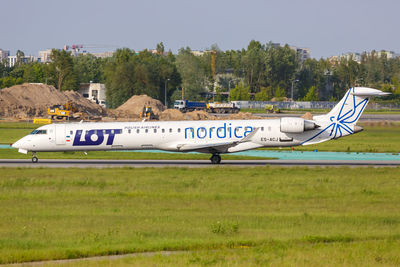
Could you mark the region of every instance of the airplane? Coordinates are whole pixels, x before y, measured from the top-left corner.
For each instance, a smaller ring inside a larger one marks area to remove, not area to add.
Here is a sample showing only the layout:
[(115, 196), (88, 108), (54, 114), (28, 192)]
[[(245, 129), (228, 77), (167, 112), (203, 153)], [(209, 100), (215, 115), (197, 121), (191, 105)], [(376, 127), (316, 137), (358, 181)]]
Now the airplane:
[(37, 152), (74, 151), (137, 150), (147, 150), (151, 149), (180, 152), (194, 152), (211, 153), (211, 164), (219, 164), (221, 160), (221, 154), (231, 153), (265, 147), (288, 147), (315, 144), (357, 133), (364, 129), (356, 124), (371, 97), (376, 96), (384, 96), (389, 94), (376, 89), (361, 87), (355, 87), (348, 90), (339, 103), (327, 114), (316, 116), (311, 120), (295, 117), (284, 117), (277, 119), (240, 120), (172, 121), (113, 122), (90, 122), (60, 123), (45, 125), (38, 128), (12, 145), (18, 152), (26, 154), (31, 151), (33, 164), (38, 162)]

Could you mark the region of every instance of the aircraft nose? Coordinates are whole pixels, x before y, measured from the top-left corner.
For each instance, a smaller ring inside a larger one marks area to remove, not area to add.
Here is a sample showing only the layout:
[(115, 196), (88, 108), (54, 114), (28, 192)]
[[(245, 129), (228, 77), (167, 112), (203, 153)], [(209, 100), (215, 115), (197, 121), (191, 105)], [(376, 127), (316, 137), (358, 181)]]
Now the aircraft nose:
[(13, 149), (14, 148), (18, 148), (17, 149), (21, 148), (21, 142), (19, 139), (18, 141), (12, 144)]

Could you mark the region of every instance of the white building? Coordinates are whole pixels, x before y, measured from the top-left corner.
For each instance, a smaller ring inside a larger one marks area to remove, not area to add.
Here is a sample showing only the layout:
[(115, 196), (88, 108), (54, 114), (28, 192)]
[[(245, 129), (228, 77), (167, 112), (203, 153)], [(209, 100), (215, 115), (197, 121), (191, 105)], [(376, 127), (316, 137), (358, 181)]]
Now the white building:
[[(311, 57), (311, 53), (309, 48), (303, 48), (295, 46), (293, 46), (289, 45), (289, 48), (295, 51), (299, 56), (299, 58), (301, 62), (307, 60), (305, 59), (309, 59)], [(284, 46), (279, 43), (271, 43), (271, 46), (274, 48), (282, 47)]]
[[(18, 61), (18, 57), (16, 55), (14, 56), (8, 56), (7, 60), (9, 61), (7, 63), (9, 67), (13, 67), (17, 62)], [(24, 56), (20, 58), (21, 62), (24, 63), (28, 63), (36, 61), (36, 59), (35, 57), (30, 55), (31, 56)]]
[(300, 61), (302, 62), (311, 57), (310, 49), (308, 48), (302, 48), (294, 46), (289, 46), (289, 48), (295, 51), (296, 51), (296, 52), (299, 56)]
[(38, 53), (38, 61), (42, 63), (46, 63), (51, 62), (50, 56), (52, 51), (52, 49), (48, 49), (40, 51)]
[(77, 91), (81, 94), (86, 98), (93, 102), (94, 102), (104, 107), (107, 107), (106, 98), (106, 89), (104, 84), (98, 83), (84, 83), (80, 84), (80, 89)]

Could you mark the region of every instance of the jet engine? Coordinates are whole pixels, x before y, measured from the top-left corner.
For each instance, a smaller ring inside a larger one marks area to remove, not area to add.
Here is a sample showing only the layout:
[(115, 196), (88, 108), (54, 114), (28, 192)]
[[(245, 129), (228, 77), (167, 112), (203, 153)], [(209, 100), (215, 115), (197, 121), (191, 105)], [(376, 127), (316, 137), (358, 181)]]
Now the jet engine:
[(315, 123), (316, 122), (310, 120), (306, 120), (302, 118), (300, 118), (284, 117), (280, 119), (280, 131), (284, 133), (301, 133), (305, 131), (313, 130), (319, 128), (320, 126)]

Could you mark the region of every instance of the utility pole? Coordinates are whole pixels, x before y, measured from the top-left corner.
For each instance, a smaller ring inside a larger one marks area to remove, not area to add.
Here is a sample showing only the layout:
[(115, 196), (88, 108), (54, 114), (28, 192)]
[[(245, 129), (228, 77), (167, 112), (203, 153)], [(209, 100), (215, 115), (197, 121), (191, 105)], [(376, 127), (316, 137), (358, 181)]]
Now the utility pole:
[(165, 102), (164, 100), (166, 108), (168, 108), (167, 103), (167, 84), (170, 79), (169, 78), (165, 80), (165, 100), (164, 98)]
[(300, 80), (296, 79), (292, 81), (291, 86), (291, 97), (292, 101), (294, 101), (293, 97), (293, 93), (294, 83), (299, 81)]

